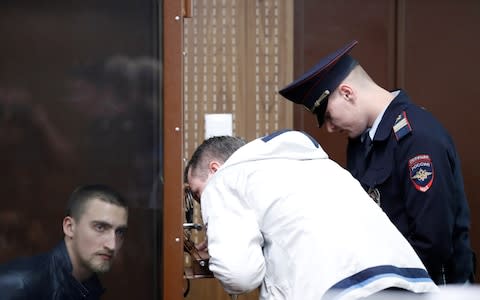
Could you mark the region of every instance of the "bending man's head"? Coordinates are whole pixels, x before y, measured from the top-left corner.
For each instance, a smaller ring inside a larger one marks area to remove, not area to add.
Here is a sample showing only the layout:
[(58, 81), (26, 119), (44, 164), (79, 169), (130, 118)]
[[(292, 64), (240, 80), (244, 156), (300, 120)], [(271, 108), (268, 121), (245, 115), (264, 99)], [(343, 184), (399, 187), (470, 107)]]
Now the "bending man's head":
[(208, 180), (229, 157), (242, 146), (246, 144), (246, 141), (238, 137), (226, 136), (215, 136), (204, 141), (194, 152), (185, 169), (185, 178), (195, 199), (199, 200), (202, 192), (206, 185)]

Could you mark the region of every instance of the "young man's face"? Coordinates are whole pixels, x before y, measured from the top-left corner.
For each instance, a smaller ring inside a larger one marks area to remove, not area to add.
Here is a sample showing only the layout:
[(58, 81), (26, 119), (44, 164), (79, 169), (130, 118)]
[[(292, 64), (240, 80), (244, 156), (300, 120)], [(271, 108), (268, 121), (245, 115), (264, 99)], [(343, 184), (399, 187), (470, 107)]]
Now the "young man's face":
[[(70, 244), (70, 254), (75, 273), (81, 277), (89, 276), (93, 273), (103, 273), (109, 271), (113, 260), (123, 243), (125, 234), (127, 229), (128, 212), (125, 208), (96, 199), (87, 202), (83, 213), (77, 221), (71, 217), (66, 217), (64, 221), (64, 231)], [(68, 225), (66, 230), (65, 225)]]

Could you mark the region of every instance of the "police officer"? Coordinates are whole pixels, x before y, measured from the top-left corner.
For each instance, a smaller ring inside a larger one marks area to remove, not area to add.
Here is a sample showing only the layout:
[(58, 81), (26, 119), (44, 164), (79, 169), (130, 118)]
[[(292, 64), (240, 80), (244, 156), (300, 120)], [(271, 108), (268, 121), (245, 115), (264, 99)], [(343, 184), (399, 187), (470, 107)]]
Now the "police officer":
[(469, 234), (470, 220), (468, 203), (465, 194), (459, 157), (451, 137), (442, 125), (427, 111), (414, 104), (404, 90), (389, 91), (376, 84), (349, 53), (358, 42), (353, 41), (324, 58), (315, 66), (283, 89), (279, 93), (290, 101), (303, 105), (316, 116), (320, 127), (325, 123), (328, 132), (340, 132), (348, 134), (347, 168), (408, 240), (421, 258), (433, 280), (438, 284), (473, 282), (474, 264), (474, 254), (471, 248)]

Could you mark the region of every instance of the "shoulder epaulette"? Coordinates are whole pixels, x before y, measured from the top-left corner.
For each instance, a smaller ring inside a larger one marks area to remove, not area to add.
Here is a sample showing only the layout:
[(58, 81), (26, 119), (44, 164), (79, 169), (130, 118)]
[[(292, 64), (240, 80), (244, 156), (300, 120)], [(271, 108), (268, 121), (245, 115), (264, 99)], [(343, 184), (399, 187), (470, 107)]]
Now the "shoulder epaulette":
[(404, 111), (398, 115), (395, 122), (393, 127), (393, 131), (398, 142), (400, 140), (412, 131), (412, 129), (409, 122), (405, 111)]

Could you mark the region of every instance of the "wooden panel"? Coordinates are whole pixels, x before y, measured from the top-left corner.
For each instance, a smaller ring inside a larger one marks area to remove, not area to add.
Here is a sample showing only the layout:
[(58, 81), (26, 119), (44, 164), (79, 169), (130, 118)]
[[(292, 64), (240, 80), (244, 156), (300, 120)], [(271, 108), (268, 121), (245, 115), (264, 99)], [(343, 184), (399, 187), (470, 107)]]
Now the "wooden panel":
[(183, 212), (182, 203), (183, 183), (182, 160), (183, 144), (182, 140), (183, 120), (183, 110), (182, 101), (183, 97), (182, 80), (182, 32), (183, 28), (182, 13), (182, 1), (164, 1), (164, 43), (164, 81), (164, 130), (163, 134), (164, 140), (164, 194), (163, 217), (163, 264), (162, 283), (164, 300), (179, 300), (183, 298), (183, 269), (182, 240), (183, 234), (182, 225)]
[(404, 26), (400, 29), (405, 37), (403, 43), (399, 44), (399, 49), (404, 55), (402, 59), (404, 63), (403, 71), (398, 77), (403, 79), (403, 84), (413, 100), (433, 113), (443, 124), (453, 137), (461, 159), (467, 197), (470, 205), (472, 226), (471, 235), (474, 250), (480, 256), (480, 204), (476, 200), (480, 198), (480, 190), (476, 188), (478, 179), (477, 173), (480, 168), (480, 161), (478, 157), (478, 143), (477, 134), (480, 129), (477, 113), (480, 109), (480, 86), (478, 82), (478, 55), (480, 51), (480, 41), (476, 37), (480, 35), (480, 2), (473, 0), (457, 1), (453, 0), (433, 1), (418, 1), (410, 0), (403, 3)]

